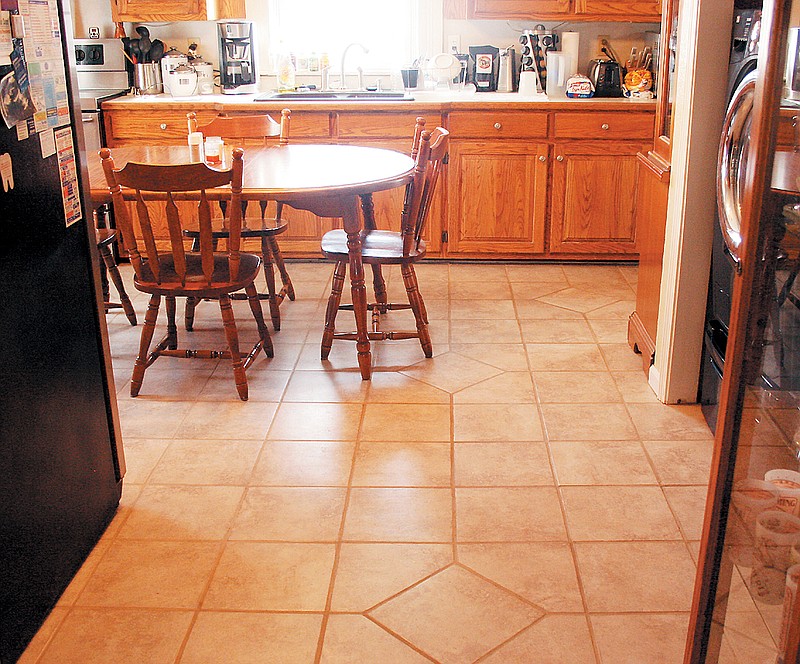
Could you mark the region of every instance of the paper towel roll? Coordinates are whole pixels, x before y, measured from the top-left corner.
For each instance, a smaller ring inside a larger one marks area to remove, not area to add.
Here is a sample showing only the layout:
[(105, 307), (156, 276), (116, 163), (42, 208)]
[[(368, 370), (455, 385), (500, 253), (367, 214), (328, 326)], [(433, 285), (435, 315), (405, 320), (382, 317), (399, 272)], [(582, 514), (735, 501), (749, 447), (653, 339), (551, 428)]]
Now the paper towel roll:
[(571, 31), (561, 33), (561, 51), (571, 56), (571, 64), (570, 69), (567, 73), (568, 77), (574, 74), (579, 70), (579, 49), (580, 33)]

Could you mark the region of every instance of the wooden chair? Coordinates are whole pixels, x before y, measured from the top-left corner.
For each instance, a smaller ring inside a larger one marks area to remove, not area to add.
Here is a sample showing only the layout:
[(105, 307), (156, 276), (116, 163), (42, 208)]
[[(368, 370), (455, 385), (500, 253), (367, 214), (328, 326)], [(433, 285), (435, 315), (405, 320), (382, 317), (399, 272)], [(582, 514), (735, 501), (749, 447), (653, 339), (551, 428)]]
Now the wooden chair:
[[(370, 340), (401, 339), (418, 338), (426, 358), (432, 356), (432, 346), (428, 328), (427, 312), (419, 288), (413, 265), (426, 255), (426, 246), (421, 237), (444, 158), (447, 152), (449, 133), (439, 126), (433, 132), (421, 131), (425, 121), (418, 117), (412, 151), (416, 164), (413, 181), (407, 186), (402, 212), (400, 232), (375, 229), (370, 200), (362, 201), (365, 218), (365, 232), (362, 239), (362, 261), (378, 269), (373, 269), (376, 302), (366, 305), (372, 316), (372, 328), (368, 336)], [(327, 359), (334, 339), (357, 340), (357, 332), (335, 332), (336, 315), (340, 309), (354, 311), (353, 305), (340, 305), (349, 259), (347, 236), (342, 229), (328, 231), (323, 237), (321, 245), (324, 256), (335, 263), (332, 288), (325, 315), (325, 325), (321, 347), (321, 358)], [(382, 265), (399, 265), (408, 298), (408, 303), (388, 303), (385, 286), (380, 269)], [(411, 309), (415, 317), (416, 331), (386, 331), (381, 329), (381, 316), (390, 311)], [(366, 316), (368, 311), (355, 311), (355, 316)]]
[[(275, 236), (287, 231), (288, 223), (282, 217), (284, 203), (277, 202), (275, 217), (266, 217), (268, 201), (260, 200), (260, 218), (247, 218), (247, 201), (242, 202), (245, 219), (242, 231), (242, 238), (260, 238), (264, 272), (268, 292), (259, 296), (269, 301), (270, 313), (274, 329), (280, 330), (280, 305), (287, 296), (291, 300), (296, 299), (294, 290)], [(260, 139), (265, 145), (277, 138), (279, 146), (288, 144), (291, 115), (290, 109), (283, 109), (280, 124), (267, 114), (228, 116), (222, 113), (205, 125), (199, 125), (194, 111), (187, 114), (188, 132), (198, 131), (207, 136), (220, 136), (228, 142), (241, 147), (249, 140)], [(186, 329), (191, 330), (197, 300), (188, 300), (185, 317)], [(273, 262), (278, 269), (282, 283), (280, 291), (276, 292)], [(227, 238), (229, 232), (225, 229), (213, 232), (216, 240)], [(186, 231), (187, 235), (195, 240), (199, 237), (195, 231)], [(224, 204), (222, 210), (225, 215)]]
[[(264, 319), (254, 281), (261, 266), (261, 259), (256, 255), (240, 252), (242, 232), (241, 195), (243, 168), (243, 149), (234, 149), (231, 169), (215, 170), (202, 163), (174, 165), (156, 165), (129, 163), (122, 169), (116, 169), (109, 149), (103, 148), (100, 152), (102, 167), (115, 204), (117, 225), (135, 273), (134, 284), (137, 289), (151, 294), (131, 383), (131, 396), (138, 396), (146, 369), (160, 356), (231, 359), (237, 391), (242, 400), (247, 400), (248, 388), (245, 372), (262, 348), (268, 357), (273, 357), (272, 343)], [(179, 349), (176, 322), (176, 297), (218, 299), (227, 343), (227, 351)], [(215, 251), (211, 222), (211, 206), (205, 190), (230, 185), (230, 213), (226, 251)], [(242, 357), (230, 296), (241, 289), (245, 290), (260, 338), (246, 356)], [(187, 252), (184, 247), (183, 224), (175, 200), (198, 200), (199, 252)], [(164, 206), (170, 241), (170, 251), (159, 250), (154, 237), (151, 217), (145, 200)], [(150, 347), (162, 297), (166, 298), (167, 334), (151, 351)], [(141, 248), (134, 235), (134, 226), (123, 197), (122, 187), (133, 190), (142, 238)]]
[(112, 245), (117, 239), (117, 233), (115, 229), (101, 228), (95, 229), (97, 247), (106, 269), (106, 273), (114, 284), (119, 296), (120, 303), (112, 302), (110, 298), (108, 279), (103, 279), (103, 290), (105, 311), (118, 308), (122, 308), (131, 325), (137, 325), (137, 317), (130, 299), (126, 292), (117, 264), (112, 251)]

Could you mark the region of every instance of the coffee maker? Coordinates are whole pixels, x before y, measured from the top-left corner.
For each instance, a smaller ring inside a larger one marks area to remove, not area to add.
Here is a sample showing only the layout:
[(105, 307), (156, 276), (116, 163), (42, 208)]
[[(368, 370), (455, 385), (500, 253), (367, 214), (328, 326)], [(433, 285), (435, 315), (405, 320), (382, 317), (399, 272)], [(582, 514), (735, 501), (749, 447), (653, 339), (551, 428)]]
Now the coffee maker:
[(219, 21), (218, 27), (220, 58), (220, 83), (223, 94), (248, 94), (258, 92), (258, 79), (254, 27), (253, 22), (241, 20)]

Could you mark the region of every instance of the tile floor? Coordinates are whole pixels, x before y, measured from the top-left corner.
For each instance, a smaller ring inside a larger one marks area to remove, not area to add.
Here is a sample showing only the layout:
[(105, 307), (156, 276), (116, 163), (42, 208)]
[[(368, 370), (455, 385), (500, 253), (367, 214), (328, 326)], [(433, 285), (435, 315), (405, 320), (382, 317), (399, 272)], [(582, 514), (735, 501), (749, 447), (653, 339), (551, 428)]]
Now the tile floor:
[[(249, 370), (250, 401), (239, 402), (226, 362), (163, 358), (148, 370), (140, 397), (129, 398), (129, 377), (141, 327), (131, 328), (121, 313), (107, 316), (128, 468), (118, 515), (22, 658), (24, 662), (63, 663), (221, 662), (382, 663), (426, 662), (666, 664), (681, 663), (695, 572), (712, 441), (698, 406), (662, 406), (647, 387), (639, 358), (626, 346), (626, 320), (634, 304), (635, 266), (424, 264), (418, 270), (431, 321), (435, 357), (426, 361), (416, 340), (376, 343), (374, 380), (360, 381), (353, 343), (337, 341), (328, 363), (319, 361), (319, 344), (331, 267), (320, 262), (290, 265), (299, 298), (282, 306), (283, 330), (274, 334), (275, 359), (262, 358)], [(216, 303), (200, 305), (194, 337), (220, 337)], [(243, 338), (255, 330), (245, 305), (235, 304)], [(389, 273), (389, 293), (403, 293), (399, 274)], [(138, 310), (143, 313), (147, 298), (131, 289)]]

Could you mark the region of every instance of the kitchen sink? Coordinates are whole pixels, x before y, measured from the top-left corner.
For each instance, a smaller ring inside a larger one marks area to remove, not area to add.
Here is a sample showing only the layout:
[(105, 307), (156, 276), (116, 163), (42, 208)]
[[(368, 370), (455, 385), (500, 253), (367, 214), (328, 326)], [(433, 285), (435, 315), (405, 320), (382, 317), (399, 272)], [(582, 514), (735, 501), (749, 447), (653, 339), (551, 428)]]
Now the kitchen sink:
[(381, 91), (321, 91), (309, 90), (307, 91), (279, 92), (268, 93), (257, 96), (253, 101), (293, 100), (307, 100), (356, 101), (360, 100), (407, 101), (413, 101), (413, 96), (403, 92)]

